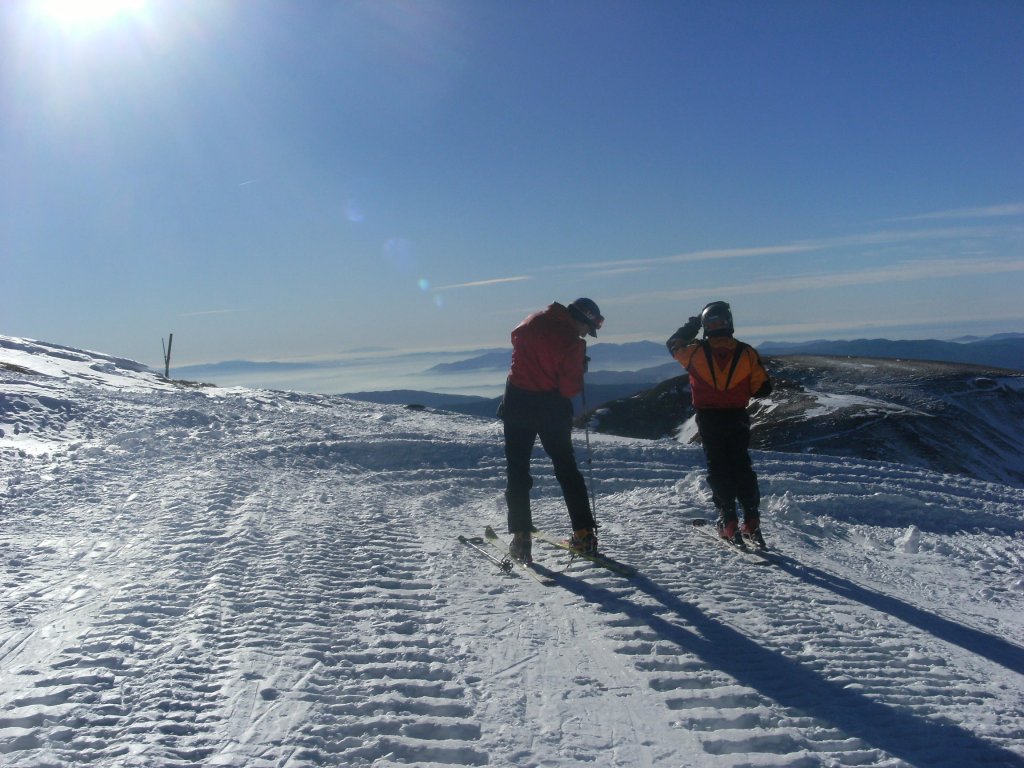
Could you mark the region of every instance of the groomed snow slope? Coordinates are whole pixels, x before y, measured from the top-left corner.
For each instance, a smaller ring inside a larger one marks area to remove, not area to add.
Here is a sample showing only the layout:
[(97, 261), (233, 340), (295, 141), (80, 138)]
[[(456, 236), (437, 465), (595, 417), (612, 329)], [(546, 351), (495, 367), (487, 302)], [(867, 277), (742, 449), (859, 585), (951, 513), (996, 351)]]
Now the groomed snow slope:
[[(0, 336), (0, 764), (7, 766), (465, 766), (1023, 766), (1024, 750), (1024, 489), (855, 460), (757, 452), (767, 538), (779, 551), (772, 566), (750, 564), (689, 526), (688, 519), (710, 512), (699, 450), (674, 444), (594, 438), (594, 472), (604, 548), (641, 571), (630, 580), (538, 548), (538, 559), (559, 574), (554, 588), (500, 570), (455, 539), (502, 523), (503, 460), (497, 423), (328, 397), (237, 389), (191, 389), (168, 383), (127, 360)], [(538, 454), (534, 494), (537, 524), (561, 533), (568, 522), (549, 468)]]

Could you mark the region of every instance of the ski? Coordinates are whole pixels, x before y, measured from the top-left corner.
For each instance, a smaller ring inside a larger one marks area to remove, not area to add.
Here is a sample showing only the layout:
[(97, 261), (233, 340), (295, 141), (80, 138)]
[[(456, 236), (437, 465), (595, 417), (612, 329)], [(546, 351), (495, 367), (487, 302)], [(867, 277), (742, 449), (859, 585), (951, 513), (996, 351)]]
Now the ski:
[(772, 563), (772, 557), (770, 551), (765, 547), (759, 546), (750, 538), (752, 546), (748, 545), (746, 538), (738, 534), (734, 539), (725, 539), (720, 536), (713, 522), (703, 518), (695, 518), (690, 521), (693, 528), (752, 563), (760, 565), (768, 565)]
[(637, 572), (634, 567), (616, 560), (601, 553), (583, 553), (572, 548), (567, 539), (557, 538), (543, 531), (535, 530), (532, 534), (533, 538), (540, 541), (568, 552), (572, 558), (578, 558), (583, 559), (623, 576), (634, 576)]
[(498, 556), (490, 558), (498, 563), (504, 572), (515, 572), (528, 576), (544, 586), (551, 586), (556, 584), (556, 580), (539, 572), (530, 564), (524, 563), (512, 557), (509, 551), (508, 543), (499, 537), (492, 527), (488, 525), (485, 529), (485, 534), (482, 540), (477, 537), (473, 537), (467, 540), (471, 545), (476, 540), (484, 543), (494, 549)]
[[(508, 553), (507, 549), (496, 535), (493, 540), (483, 537), (458, 535), (457, 540), (466, 545), (499, 567), (502, 572), (507, 574), (518, 573), (529, 576), (546, 586), (555, 584), (554, 579), (546, 577), (537, 572), (531, 567), (514, 560)], [(497, 554), (490, 552), (492, 546)]]

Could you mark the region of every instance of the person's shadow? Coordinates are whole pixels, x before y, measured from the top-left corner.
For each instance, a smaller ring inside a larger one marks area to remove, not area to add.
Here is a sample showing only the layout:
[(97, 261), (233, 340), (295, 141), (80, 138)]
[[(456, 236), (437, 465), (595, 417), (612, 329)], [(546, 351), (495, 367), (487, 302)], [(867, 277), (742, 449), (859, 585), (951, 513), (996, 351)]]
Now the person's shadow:
[[(639, 605), (626, 596), (564, 573), (543, 569), (567, 590), (611, 613), (621, 613), (650, 628), (659, 638), (698, 658), (780, 705), (818, 719), (863, 742), (865, 749), (877, 748), (914, 766), (960, 768), (979, 765), (1024, 768), (1024, 757), (980, 737), (950, 721), (923, 716), (907, 709), (877, 701), (842, 683), (830, 681), (809, 668), (712, 617), (640, 573), (629, 580), (637, 590), (654, 600), (659, 606)], [(1022, 649), (926, 613), (894, 599), (885, 597), (815, 569), (806, 569), (788, 560), (779, 564), (785, 571), (905, 620), (1017, 671), (1022, 667)]]
[(843, 597), (892, 616), (943, 640), (996, 663), (1013, 672), (1024, 675), (1024, 648), (1004, 639), (941, 617), (896, 598), (879, 593), (818, 568), (803, 565), (791, 557), (773, 554), (772, 558), (782, 570), (802, 580)]

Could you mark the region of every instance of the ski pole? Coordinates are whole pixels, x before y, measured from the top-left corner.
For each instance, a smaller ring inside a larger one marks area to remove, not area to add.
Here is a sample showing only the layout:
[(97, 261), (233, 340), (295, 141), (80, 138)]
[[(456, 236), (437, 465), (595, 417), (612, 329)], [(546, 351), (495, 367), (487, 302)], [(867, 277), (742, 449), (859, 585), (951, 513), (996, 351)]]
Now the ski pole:
[(586, 389), (585, 379), (583, 387), (581, 391), (581, 402), (585, 420), (585, 439), (588, 469), (589, 489), (591, 508), (591, 514), (594, 520), (595, 530), (597, 527), (596, 504), (596, 498), (594, 489), (592, 453), (589, 435), (589, 415), (587, 412)]
[(506, 559), (500, 559), (484, 549), (481, 545), (484, 541), (479, 537), (468, 538), (463, 535), (458, 535), (458, 541), (474, 549), (486, 558), (498, 566), (503, 572), (507, 573), (512, 570), (512, 564), (510, 560)]

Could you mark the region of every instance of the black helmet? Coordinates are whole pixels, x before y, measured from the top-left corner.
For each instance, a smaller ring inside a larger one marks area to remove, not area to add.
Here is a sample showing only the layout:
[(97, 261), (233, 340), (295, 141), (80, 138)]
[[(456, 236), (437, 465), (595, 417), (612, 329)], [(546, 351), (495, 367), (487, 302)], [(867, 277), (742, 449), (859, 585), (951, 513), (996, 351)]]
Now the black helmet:
[(733, 319), (729, 303), (722, 301), (715, 301), (706, 305), (700, 315), (701, 325), (706, 336), (713, 336), (730, 335), (734, 332)]
[(568, 306), (568, 310), (575, 320), (587, 324), (589, 328), (588, 335), (596, 338), (596, 331), (602, 327), (604, 318), (601, 314), (597, 304), (592, 300), (588, 298), (579, 298), (573, 302)]

